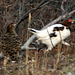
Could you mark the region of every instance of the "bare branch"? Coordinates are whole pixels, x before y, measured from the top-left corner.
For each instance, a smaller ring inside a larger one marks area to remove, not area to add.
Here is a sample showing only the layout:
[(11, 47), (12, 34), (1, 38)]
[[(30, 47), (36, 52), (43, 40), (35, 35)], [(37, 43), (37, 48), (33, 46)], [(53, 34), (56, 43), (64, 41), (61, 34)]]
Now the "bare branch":
[(67, 0), (63, 0), (61, 6), (62, 11), (65, 12), (64, 5), (64, 4), (66, 1)]
[(63, 0), (61, 6), (61, 8), (63, 12), (62, 11), (63, 14), (62, 15), (70, 11), (69, 10), (70, 8), (71, 10), (74, 5), (75, 7), (75, 3), (69, 6), (65, 9), (64, 8), (64, 3), (68, 0)]
[[(67, 15), (68, 17), (68, 18), (72, 16), (75, 12), (75, 10), (71, 11), (70, 13), (66, 14), (62, 15), (64, 16), (59, 16), (59, 17), (48, 24), (41, 29), (44, 29), (60, 21), (61, 20), (65, 19)], [(27, 41), (21, 48), (22, 50), (27, 48), (28, 49), (30, 44), (34, 39), (36, 36), (34, 35), (32, 35)], [(34, 49), (35, 49), (35, 48), (34, 47)]]
[(58, 17), (58, 18), (46, 25), (43, 29), (44, 29), (58, 22), (60, 22), (58, 21), (65, 19), (68, 15), (68, 18), (72, 16), (75, 12), (75, 10), (71, 11), (70, 13), (66, 14), (65, 13), (62, 17), (62, 15)]
[[(32, 35), (23, 46), (21, 46), (22, 51), (24, 49), (30, 49), (29, 46), (32, 41), (33, 41), (36, 36), (34, 35)], [(33, 49), (35, 49), (34, 47)], [(32, 49), (32, 48), (31, 47), (31, 49)]]
[[(28, 18), (29, 13), (33, 14), (37, 9), (40, 9), (42, 7), (42, 5), (45, 5), (49, 3), (45, 3), (45, 2), (47, 2), (47, 0), (42, 1), (36, 8), (33, 8), (27, 12), (25, 15), (19, 20), (18, 23), (16, 24), (16, 30), (18, 26), (22, 21), (24, 21), (26, 18)], [(45, 4), (44, 3), (45, 3)]]

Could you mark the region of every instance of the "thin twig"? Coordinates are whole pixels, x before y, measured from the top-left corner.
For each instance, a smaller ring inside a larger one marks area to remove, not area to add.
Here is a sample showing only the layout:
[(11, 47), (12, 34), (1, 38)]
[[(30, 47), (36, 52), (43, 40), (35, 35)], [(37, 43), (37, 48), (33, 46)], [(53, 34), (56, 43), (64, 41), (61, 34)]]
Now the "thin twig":
[(48, 29), (47, 31), (48, 35), (50, 38), (49, 37), (52, 47), (54, 47), (51, 37), (49, 35)]
[(64, 4), (66, 1), (67, 0), (63, 0), (61, 6), (62, 11), (65, 12), (64, 5)]

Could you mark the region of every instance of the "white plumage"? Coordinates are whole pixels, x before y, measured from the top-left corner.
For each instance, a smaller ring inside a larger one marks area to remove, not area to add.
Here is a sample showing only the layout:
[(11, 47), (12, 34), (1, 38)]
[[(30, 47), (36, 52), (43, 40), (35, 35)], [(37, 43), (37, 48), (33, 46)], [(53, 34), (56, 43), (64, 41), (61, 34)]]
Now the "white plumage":
[[(37, 30), (32, 28), (28, 28), (30, 31), (31, 32), (36, 35), (36, 38), (37, 36), (38, 40), (41, 40), (44, 45), (45, 43), (48, 47), (47, 51), (48, 50), (52, 50), (52, 48), (56, 46), (58, 43), (62, 41), (62, 44), (68, 45), (69, 47), (69, 44), (63, 40), (70, 36), (70, 29), (68, 28), (68, 24), (67, 23), (65, 24), (66, 23), (62, 23), (66, 25), (65, 26), (61, 24), (55, 24), (45, 29), (41, 30)], [(73, 22), (70, 20), (66, 21), (69, 22)], [(66, 26), (67, 26), (67, 27), (66, 28)]]

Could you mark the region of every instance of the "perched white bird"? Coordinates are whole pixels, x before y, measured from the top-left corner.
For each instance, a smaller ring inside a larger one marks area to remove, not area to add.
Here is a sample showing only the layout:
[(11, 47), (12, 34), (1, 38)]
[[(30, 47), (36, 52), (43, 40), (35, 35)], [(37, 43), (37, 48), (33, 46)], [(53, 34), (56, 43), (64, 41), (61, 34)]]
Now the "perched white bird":
[(63, 40), (70, 36), (71, 28), (70, 26), (72, 22), (72, 20), (68, 19), (70, 20), (66, 20), (61, 24), (56, 24), (52, 25), (45, 29), (41, 30), (37, 30), (32, 28), (27, 28), (29, 29), (31, 33), (35, 34), (39, 41), (40, 40), (41, 40), (43, 44), (47, 45), (48, 47), (47, 51), (48, 50), (52, 50), (52, 48), (56, 46), (59, 42), (62, 42), (62, 44), (70, 46), (71, 45), (66, 42)]

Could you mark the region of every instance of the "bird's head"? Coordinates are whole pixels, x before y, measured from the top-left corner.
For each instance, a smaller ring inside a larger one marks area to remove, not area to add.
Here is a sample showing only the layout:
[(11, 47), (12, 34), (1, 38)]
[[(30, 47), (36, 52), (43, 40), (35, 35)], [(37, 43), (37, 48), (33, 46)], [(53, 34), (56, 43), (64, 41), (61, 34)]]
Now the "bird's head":
[(72, 25), (70, 24), (74, 22), (70, 19), (66, 20), (62, 23), (64, 24), (69, 25)]
[(72, 23), (74, 22), (70, 19), (68, 19), (67, 22)]
[(10, 29), (15, 28), (16, 24), (12, 23), (8, 25)]
[(15, 32), (15, 28), (16, 24), (12, 23), (8, 25), (7, 28), (7, 32), (12, 32), (10, 33)]
[(70, 27), (69, 28), (71, 31), (71, 24), (74, 22), (70, 19), (66, 20), (62, 23), (64, 26)]

